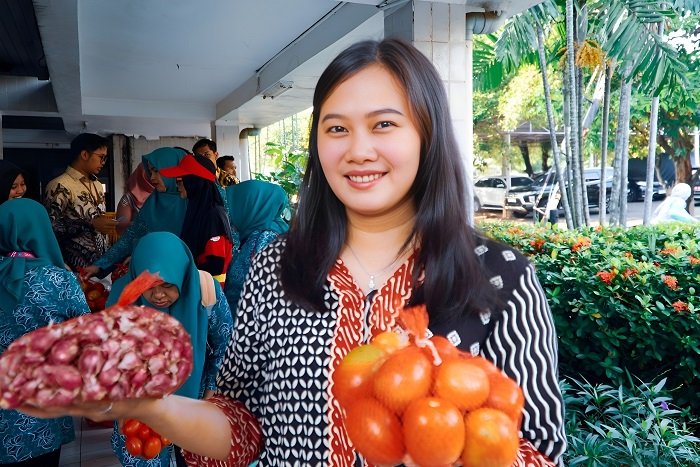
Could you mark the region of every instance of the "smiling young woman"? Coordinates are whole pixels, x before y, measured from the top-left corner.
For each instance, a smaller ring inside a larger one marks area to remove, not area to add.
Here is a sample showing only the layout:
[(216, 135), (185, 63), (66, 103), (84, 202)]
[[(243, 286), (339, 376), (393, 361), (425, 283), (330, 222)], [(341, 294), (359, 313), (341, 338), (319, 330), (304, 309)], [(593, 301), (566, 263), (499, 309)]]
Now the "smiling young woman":
[(314, 93), (308, 164), (300, 190), (299, 205), (288, 233), (262, 250), (254, 259), (240, 297), (235, 330), (218, 376), (218, 394), (202, 403), (172, 396), (161, 400), (116, 402), (112, 414), (122, 417), (138, 418), (191, 453), (185, 455), (191, 465), (246, 465), (258, 458), (263, 465), (318, 465), (351, 466), (363, 461), (350, 441), (343, 420), (343, 409), (333, 393), (333, 377), (345, 355), (371, 338), (399, 326), (398, 312), (405, 306), (424, 304), (429, 312), (429, 329), (433, 335), (446, 336), (463, 351), (485, 356), (521, 386), (525, 395), (518, 465), (560, 465), (565, 447), (563, 404), (557, 380), (556, 334), (545, 296), (527, 259), (514, 250), (485, 238), (467, 224), (465, 171), (454, 135), (444, 86), (434, 65), (413, 46), (398, 39), (359, 42), (342, 52), (324, 71)]

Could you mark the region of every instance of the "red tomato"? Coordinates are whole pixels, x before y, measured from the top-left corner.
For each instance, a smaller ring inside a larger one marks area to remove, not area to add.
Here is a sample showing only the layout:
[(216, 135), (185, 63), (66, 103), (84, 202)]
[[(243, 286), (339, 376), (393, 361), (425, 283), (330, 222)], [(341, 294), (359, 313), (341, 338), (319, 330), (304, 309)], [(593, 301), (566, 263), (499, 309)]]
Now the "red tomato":
[(167, 438), (163, 436), (160, 436), (162, 446), (167, 446), (171, 444), (171, 441)]
[(386, 360), (375, 372), (373, 385), (374, 396), (382, 403), (396, 414), (401, 415), (408, 404), (414, 400), (428, 395), (432, 381), (432, 364), (421, 348), (410, 346), (403, 349), (398, 350), (389, 356)]
[(152, 436), (152, 431), (147, 425), (142, 423), (140, 428), (138, 429), (137, 433), (137, 437), (141, 439), (144, 443), (145, 442)]
[(484, 405), (502, 411), (514, 421), (519, 428), (524, 403), (524, 398), (523, 391), (517, 383), (502, 373), (489, 376), (490, 386), (490, 392), (486, 400)]
[(472, 364), (478, 366), (483, 369), (490, 378), (493, 374), (503, 375), (502, 371), (494, 364), (490, 361), (480, 356), (476, 356), (467, 360)]
[(142, 425), (141, 422), (135, 419), (126, 419), (121, 429), (122, 433), (127, 437), (137, 437), (138, 431)]
[(519, 447), (519, 439), (518, 430), (513, 422), (506, 414), (498, 410), (490, 408), (481, 408), (467, 414), (465, 418), (465, 442), (464, 449), (461, 459), (464, 467), (510, 467), (516, 458)]
[(145, 443), (143, 447), (143, 456), (147, 459), (152, 459), (158, 456), (160, 452), (162, 447), (161, 440), (159, 436), (155, 436), (148, 439)]
[(433, 389), (433, 394), (451, 402), (463, 411), (470, 411), (483, 405), (489, 395), (489, 379), (485, 371), (479, 367), (470, 363), (472, 359), (456, 358), (449, 358), (436, 368), (436, 374)]
[(406, 335), (401, 335), (392, 331), (384, 331), (375, 336), (371, 341), (371, 344), (378, 347), (388, 354), (392, 353), (397, 350), (406, 347), (408, 343), (408, 339)]
[(333, 393), (340, 404), (344, 407), (352, 401), (362, 397), (372, 396), (372, 380), (374, 373), (376, 367), (385, 354), (380, 348), (371, 344), (358, 346), (349, 352), (338, 365), (333, 375)]
[[(456, 347), (444, 336), (435, 335), (430, 338), (430, 340), (436, 348), (440, 357), (444, 360), (448, 358), (461, 356), (462, 352)], [(432, 352), (429, 356), (432, 361)], [(430, 350), (426, 348), (426, 351), (430, 352)]]
[(423, 466), (436, 466), (451, 465), (458, 460), (464, 447), (465, 429), (463, 416), (457, 406), (448, 401), (435, 397), (428, 397), (415, 400), (406, 408), (403, 417), (403, 432), (407, 452), (415, 464)]
[(365, 457), (368, 463), (376, 465), (396, 465), (401, 463), (405, 453), (401, 425), (398, 418), (374, 398), (362, 398), (351, 403), (346, 410), (345, 426), (349, 437), (357, 451)]
[(143, 444), (142, 440), (136, 437), (130, 437), (126, 437), (125, 445), (127, 452), (133, 456), (142, 456), (143, 448)]

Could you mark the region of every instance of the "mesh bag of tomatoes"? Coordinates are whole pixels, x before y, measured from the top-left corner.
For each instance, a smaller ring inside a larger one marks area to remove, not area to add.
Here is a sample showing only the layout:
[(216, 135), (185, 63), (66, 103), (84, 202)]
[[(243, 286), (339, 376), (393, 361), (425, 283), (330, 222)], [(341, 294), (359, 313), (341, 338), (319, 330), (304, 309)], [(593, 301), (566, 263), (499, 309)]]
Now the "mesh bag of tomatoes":
[(425, 466), (462, 465), (466, 467), (510, 466), (516, 458), (519, 447), (519, 428), (524, 399), (521, 388), (492, 363), (481, 357), (473, 357), (460, 351), (444, 337), (420, 338), (426, 335), (428, 318), (424, 305), (401, 310), (400, 320), (407, 333), (383, 332), (366, 344), (351, 350), (338, 365), (333, 375), (333, 394), (344, 411), (344, 422), (347, 433), (356, 450), (371, 464), (380, 465), (403, 464)]
[(125, 446), (127, 451), (133, 456), (148, 459), (152, 459), (159, 456), (162, 449), (166, 449), (171, 443), (168, 439), (161, 436), (144, 423), (134, 419), (126, 419), (121, 427), (121, 432), (126, 437)]

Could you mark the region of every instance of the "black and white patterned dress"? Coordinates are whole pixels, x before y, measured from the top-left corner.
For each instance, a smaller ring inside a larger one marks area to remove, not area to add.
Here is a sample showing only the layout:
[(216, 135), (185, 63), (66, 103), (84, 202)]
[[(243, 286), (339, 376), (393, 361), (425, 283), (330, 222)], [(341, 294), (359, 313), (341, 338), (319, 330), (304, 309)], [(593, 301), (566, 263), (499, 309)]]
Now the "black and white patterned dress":
[[(324, 299), (328, 312), (302, 309), (287, 299), (280, 283), (278, 265), (285, 246), (282, 239), (267, 246), (255, 260), (243, 291), (235, 331), (217, 380), (219, 391), (236, 404), (235, 415), (228, 413), (236, 443), (254, 443), (256, 428), (251, 423), (255, 418), (262, 431), (261, 465), (347, 466), (356, 465), (357, 457), (343, 429), (339, 405), (331, 395), (333, 371), (346, 353), (378, 333), (395, 328), (398, 310), (409, 301), (412, 291), (411, 276), (415, 255), (407, 259), (378, 291), (367, 298), (353, 280), (343, 262), (339, 258), (328, 276)], [(534, 449), (560, 465), (566, 446), (563, 424), (564, 409), (557, 380), (557, 348), (555, 331), (550, 311), (531, 264), (519, 253), (491, 240), (483, 240), (476, 251), (493, 286), (497, 288), (505, 306), (498, 310), (485, 310), (449, 326), (431, 327), (432, 333), (446, 336), (461, 349), (489, 358), (522, 386), (526, 401), (521, 429), (522, 442), (519, 465), (552, 465)], [(198, 465), (230, 465), (225, 463), (208, 462), (195, 456), (188, 459)]]

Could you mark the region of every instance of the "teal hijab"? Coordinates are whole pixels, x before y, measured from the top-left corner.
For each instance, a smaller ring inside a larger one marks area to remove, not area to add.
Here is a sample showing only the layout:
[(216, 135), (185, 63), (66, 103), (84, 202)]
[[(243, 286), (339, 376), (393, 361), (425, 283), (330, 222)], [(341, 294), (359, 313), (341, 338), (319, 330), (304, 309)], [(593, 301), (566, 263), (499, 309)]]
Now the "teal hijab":
[[(109, 295), (108, 304), (114, 304), (126, 285), (144, 271), (156, 273), (166, 282), (177, 286), (179, 293), (179, 299), (167, 309), (160, 310), (168, 313), (179, 321), (190, 335), (193, 347), (194, 366), (191, 374), (184, 384), (175, 393), (192, 398), (199, 398), (205, 357), (208, 322), (207, 312), (202, 303), (199, 274), (191, 253), (185, 244), (174, 234), (167, 232), (153, 232), (142, 237), (135, 247), (127, 274), (115, 282)], [(155, 308), (141, 296), (134, 304)]]
[(50, 219), (44, 206), (30, 199), (21, 198), (7, 201), (0, 205), (0, 256), (7, 256), (13, 252), (23, 252), (30, 253), (36, 258), (12, 257), (0, 262), (0, 308), (6, 311), (14, 310), (23, 292), (22, 287), (26, 270), (35, 267), (52, 265), (61, 268), (65, 268), (64, 261), (51, 225)]
[(248, 180), (225, 188), (226, 190), (231, 224), (236, 228), (240, 236), (240, 242), (244, 243), (253, 232), (268, 230), (282, 234), (288, 230), (288, 226), (283, 217), (284, 212), (288, 205), (288, 201), (285, 191), (278, 185), (259, 180)]
[[(187, 200), (181, 198), (178, 192), (175, 179), (166, 177), (161, 177), (166, 187), (166, 192), (160, 192), (156, 189), (146, 200), (138, 215), (149, 227), (149, 232), (166, 231), (179, 235), (181, 231), (187, 206)], [(143, 156), (141, 161), (149, 179), (151, 166), (159, 171), (168, 167), (176, 166), (186, 154), (184, 150), (171, 147), (163, 147)]]

